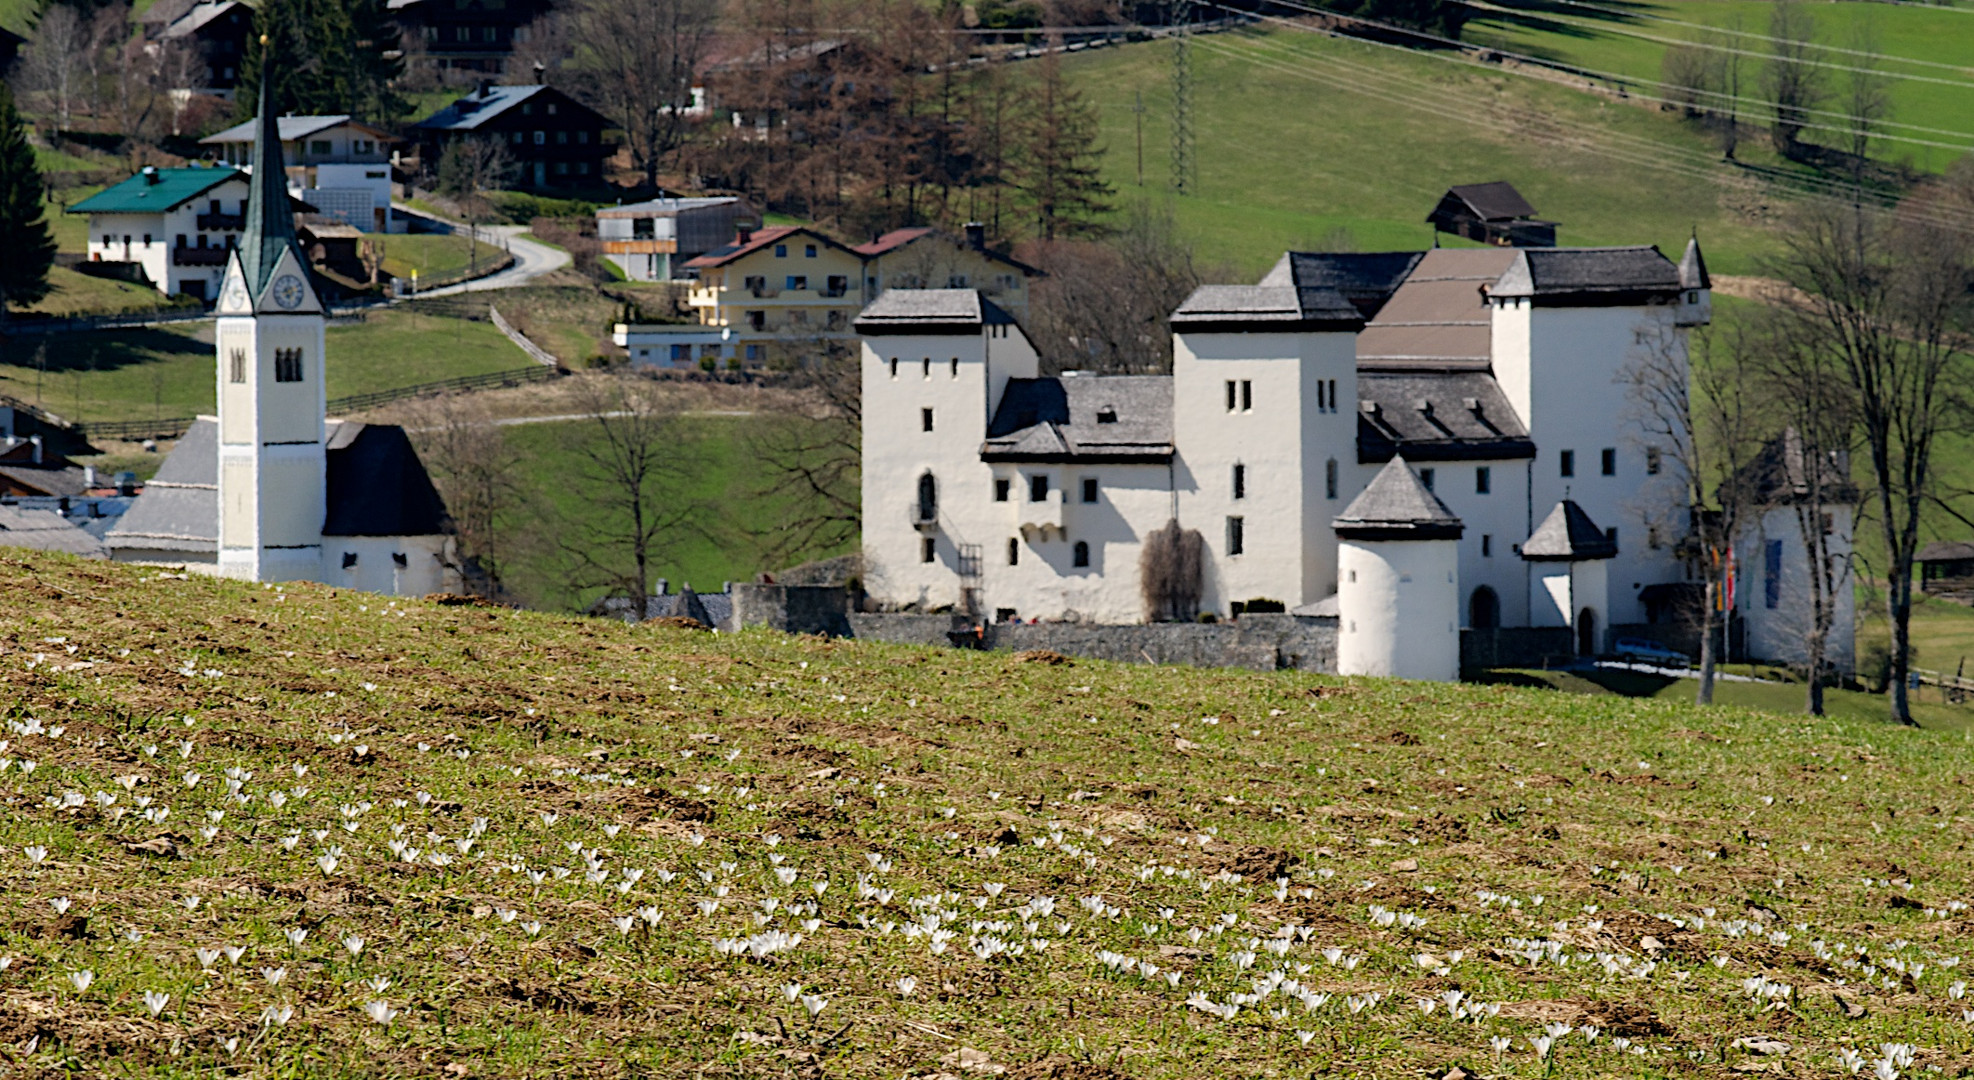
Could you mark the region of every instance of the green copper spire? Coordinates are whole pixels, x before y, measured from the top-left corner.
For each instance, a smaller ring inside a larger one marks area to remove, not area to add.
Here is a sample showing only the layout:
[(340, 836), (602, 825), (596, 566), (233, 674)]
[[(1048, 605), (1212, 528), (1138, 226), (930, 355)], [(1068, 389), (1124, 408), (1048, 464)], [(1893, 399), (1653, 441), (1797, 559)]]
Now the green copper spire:
[(284, 161), (278, 127), (271, 47), (263, 37), (263, 57), (257, 112), (257, 127), (253, 152), (254, 170), (240, 250), (249, 294), (260, 297), (284, 251), (294, 249), (299, 265), (308, 265), (299, 252), (287, 190)]

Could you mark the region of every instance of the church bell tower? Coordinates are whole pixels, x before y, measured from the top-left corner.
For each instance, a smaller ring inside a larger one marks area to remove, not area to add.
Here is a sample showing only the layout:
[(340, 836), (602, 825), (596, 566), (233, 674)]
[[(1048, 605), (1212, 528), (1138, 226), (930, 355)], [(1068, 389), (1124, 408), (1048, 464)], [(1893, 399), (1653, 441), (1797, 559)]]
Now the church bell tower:
[(225, 576), (264, 581), (321, 579), (326, 511), (325, 382), (325, 315), (296, 239), (279, 134), (271, 58), (264, 57), (245, 232), (229, 259), (217, 306), (216, 369), (219, 443), (219, 569)]

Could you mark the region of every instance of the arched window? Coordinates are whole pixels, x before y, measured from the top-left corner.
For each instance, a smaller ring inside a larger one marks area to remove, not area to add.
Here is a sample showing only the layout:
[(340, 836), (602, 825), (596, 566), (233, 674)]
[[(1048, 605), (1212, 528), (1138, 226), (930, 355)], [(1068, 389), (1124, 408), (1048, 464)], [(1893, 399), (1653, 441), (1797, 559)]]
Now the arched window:
[(938, 515), (936, 479), (929, 471), (919, 476), (917, 492), (917, 519), (922, 522), (937, 520)]
[(1077, 541), (1073, 547), (1073, 566), (1077, 568), (1087, 568), (1090, 564), (1090, 551), (1089, 544), (1085, 541)]
[(1576, 630), (1577, 640), (1577, 654), (1585, 656), (1597, 655), (1598, 650), (1597, 615), (1593, 609), (1586, 607), (1579, 611)]
[(1500, 625), (1500, 611), (1498, 595), (1489, 586), (1480, 586), (1474, 590), (1470, 597), (1468, 620), (1469, 627), (1473, 629), (1494, 629)]

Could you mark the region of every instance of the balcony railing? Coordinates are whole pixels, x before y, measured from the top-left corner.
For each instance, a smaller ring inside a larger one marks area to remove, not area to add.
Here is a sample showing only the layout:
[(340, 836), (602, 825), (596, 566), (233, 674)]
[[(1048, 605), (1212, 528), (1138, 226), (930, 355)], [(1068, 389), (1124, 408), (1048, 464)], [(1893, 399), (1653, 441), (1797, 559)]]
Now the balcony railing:
[(210, 247), (202, 248), (182, 246), (172, 248), (172, 264), (178, 266), (206, 266), (213, 267), (225, 265), (230, 250), (224, 247)]
[(231, 231), (236, 232), (243, 231), (245, 227), (245, 215), (207, 212), (197, 215), (196, 220), (197, 228), (203, 231), (213, 231), (220, 232)]

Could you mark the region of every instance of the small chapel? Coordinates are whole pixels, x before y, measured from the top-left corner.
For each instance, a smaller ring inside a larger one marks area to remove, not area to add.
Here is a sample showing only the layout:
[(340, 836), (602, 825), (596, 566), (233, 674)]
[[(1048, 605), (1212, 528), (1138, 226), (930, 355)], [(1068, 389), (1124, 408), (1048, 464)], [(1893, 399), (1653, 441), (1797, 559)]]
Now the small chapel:
[[(105, 541), (113, 560), (181, 565), (228, 577), (265, 582), (313, 581), (397, 596), (459, 590), (461, 577), (446, 508), (403, 428), (326, 416), (326, 312), (297, 241), (276, 120), (275, 93), (262, 93), (257, 113), (253, 173), (244, 233), (228, 258), (217, 305), (215, 344), (216, 415), (198, 417)], [(277, 83), (265, 74), (260, 85), (271, 89)]]

